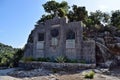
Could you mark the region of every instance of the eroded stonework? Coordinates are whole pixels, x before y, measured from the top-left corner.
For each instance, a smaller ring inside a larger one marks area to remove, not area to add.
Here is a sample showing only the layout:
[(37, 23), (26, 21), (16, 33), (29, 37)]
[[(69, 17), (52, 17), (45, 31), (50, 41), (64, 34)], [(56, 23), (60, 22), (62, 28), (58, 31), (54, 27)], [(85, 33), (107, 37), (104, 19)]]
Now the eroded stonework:
[(35, 58), (43, 57), (47, 58), (49, 58), (47, 57), (56, 59), (54, 58), (61, 56), (67, 57), (68, 59), (85, 60), (85, 61), (90, 63), (94, 63), (96, 62), (95, 57), (95, 42), (92, 40), (87, 41), (83, 41), (83, 26), (82, 22), (72, 22), (68, 23), (68, 19), (67, 18), (63, 18), (55, 17), (54, 18), (46, 21), (47, 22), (37, 24), (34, 29), (29, 36), (28, 41), (25, 47), (25, 50), (24, 57), (28, 57), (31, 56)]

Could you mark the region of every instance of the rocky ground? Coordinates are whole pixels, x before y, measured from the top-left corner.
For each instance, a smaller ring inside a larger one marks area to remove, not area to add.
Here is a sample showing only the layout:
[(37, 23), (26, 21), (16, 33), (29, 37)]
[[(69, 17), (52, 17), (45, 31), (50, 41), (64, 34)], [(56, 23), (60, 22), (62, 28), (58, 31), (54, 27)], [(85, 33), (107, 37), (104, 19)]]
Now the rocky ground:
[(95, 75), (93, 79), (91, 80), (120, 80), (120, 68), (116, 68), (116, 69), (110, 71), (107, 69), (90, 69), (86, 70), (72, 71), (61, 71), (54, 69), (53, 70), (39, 69), (25, 70), (17, 68), (12, 68), (10, 69), (0, 70), (0, 80), (88, 80), (90, 79), (85, 79), (84, 77), (84, 73), (92, 70), (95, 72)]

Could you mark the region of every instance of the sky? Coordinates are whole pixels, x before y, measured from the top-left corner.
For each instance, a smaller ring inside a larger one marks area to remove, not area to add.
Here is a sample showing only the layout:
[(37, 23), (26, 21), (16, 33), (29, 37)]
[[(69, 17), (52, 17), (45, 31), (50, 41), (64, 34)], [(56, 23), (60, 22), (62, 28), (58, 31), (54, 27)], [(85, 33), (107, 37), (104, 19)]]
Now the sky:
[[(32, 29), (34, 29), (34, 26), (36, 23), (40, 18), (42, 14), (45, 14), (44, 10), (42, 6), (42, 4), (43, 4), (50, 0), (0, 0), (0, 42), (5, 44), (13, 46), (15, 48), (21, 48), (27, 43), (27, 39)], [(79, 6), (85, 6), (87, 11), (92, 12), (97, 11), (95, 10), (100, 10), (104, 12), (109, 12), (113, 10), (117, 10), (120, 9), (120, 0), (64, 0), (67, 1), (70, 6), (73, 6), (71, 5), (75, 4)], [(64, 1), (62, 0), (55, 0), (59, 2)]]

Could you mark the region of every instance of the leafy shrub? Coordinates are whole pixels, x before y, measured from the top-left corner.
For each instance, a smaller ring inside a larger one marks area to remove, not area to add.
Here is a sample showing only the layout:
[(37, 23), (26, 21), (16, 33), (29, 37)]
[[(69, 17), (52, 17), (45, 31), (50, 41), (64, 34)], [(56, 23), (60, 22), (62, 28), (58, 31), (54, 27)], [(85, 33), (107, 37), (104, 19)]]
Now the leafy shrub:
[[(14, 54), (12, 62), (13, 62), (13, 66), (16, 67), (18, 66), (19, 62), (23, 56), (24, 51), (22, 50), (24, 49), (17, 49), (15, 54)], [(11, 64), (10, 65), (11, 67)]]
[(66, 58), (62, 56), (60, 56), (56, 58), (55, 61), (59, 63), (64, 63), (66, 60)]
[(32, 57), (28, 57), (26, 58), (22, 58), (22, 61), (26, 62), (35, 61), (47, 62), (51, 60), (48, 58), (42, 58), (42, 57), (35, 59)]
[(32, 57), (28, 57), (26, 58), (22, 58), (22, 61), (27, 62), (34, 61), (36, 60)]
[(1, 59), (1, 64), (7, 64), (8, 60), (5, 56), (4, 58)]
[(80, 63), (85, 64), (87, 62), (84, 60), (80, 60)]
[(36, 60), (39, 61), (49, 62), (51, 60), (48, 58), (41, 58), (41, 57)]
[(85, 74), (85, 78), (88, 78), (93, 79), (95, 74), (93, 71), (89, 71), (89, 72)]
[(66, 62), (71, 63), (77, 63), (79, 62), (75, 59), (66, 59)]

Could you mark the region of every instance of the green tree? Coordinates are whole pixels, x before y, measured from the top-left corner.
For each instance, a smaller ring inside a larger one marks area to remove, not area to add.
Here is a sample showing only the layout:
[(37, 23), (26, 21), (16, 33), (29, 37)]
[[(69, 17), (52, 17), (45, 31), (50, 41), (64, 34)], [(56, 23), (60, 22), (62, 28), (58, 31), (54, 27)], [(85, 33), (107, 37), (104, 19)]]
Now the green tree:
[(52, 19), (53, 17), (53, 15), (51, 14), (49, 15), (42, 15), (42, 18), (40, 20), (39, 19), (37, 23), (43, 22), (49, 19)]
[(23, 50), (21, 49), (12, 48), (11, 46), (5, 45), (1, 43), (0, 44), (0, 66), (12, 67), (17, 66), (19, 61), (23, 55)]
[(86, 35), (92, 33), (95, 35), (93, 36), (97, 36), (97, 33), (105, 27), (102, 27), (110, 24), (110, 15), (108, 13), (102, 12), (99, 10), (95, 11), (97, 12), (90, 12), (90, 16), (89, 14), (88, 18), (86, 18), (84, 24), (85, 22), (86, 28), (85, 26), (85, 31), (84, 32)]
[(70, 10), (68, 14), (68, 19), (69, 17), (70, 21), (83, 21), (84, 22), (88, 16), (88, 13), (85, 7), (77, 6), (78, 5), (74, 5), (72, 6), (72, 10)]
[(18, 66), (19, 62), (19, 60), (23, 57), (23, 53), (24, 53), (23, 49), (18, 49), (14, 55), (13, 58), (13, 66), (16, 66), (14, 67)]
[(65, 13), (67, 13), (69, 8), (68, 3), (65, 1), (63, 1), (60, 3), (53, 0), (51, 1), (49, 1), (44, 4), (43, 3), (43, 7), (45, 11), (46, 12), (52, 14), (56, 14), (54, 13), (60, 9), (60, 8), (64, 10)]
[(91, 12), (89, 18), (90, 19), (92, 20), (92, 24), (95, 24), (100, 25), (101, 23), (105, 25), (106, 23), (108, 25), (110, 21), (110, 15), (107, 13), (102, 12), (99, 10), (95, 11), (97, 12)]
[(112, 12), (111, 23), (112, 25), (120, 29), (120, 10), (117, 10)]
[(47, 1), (44, 5), (43, 3), (43, 7), (46, 13), (49, 13), (46, 15), (42, 15), (42, 18), (37, 22), (44, 22), (45, 20), (52, 19), (55, 15), (55, 14), (58, 10), (58, 15), (61, 17), (65, 16), (68, 12), (69, 8), (68, 3), (65, 1), (63, 1), (60, 3), (53, 0), (51, 1)]

